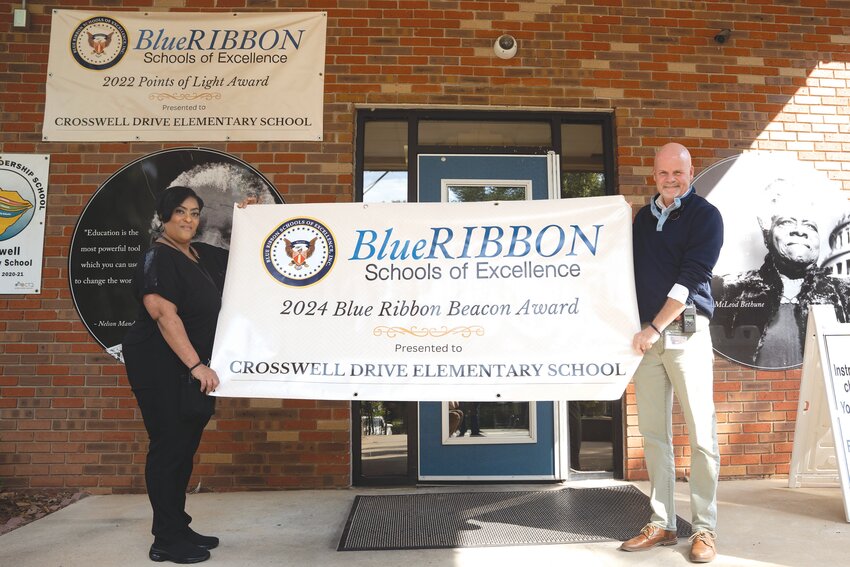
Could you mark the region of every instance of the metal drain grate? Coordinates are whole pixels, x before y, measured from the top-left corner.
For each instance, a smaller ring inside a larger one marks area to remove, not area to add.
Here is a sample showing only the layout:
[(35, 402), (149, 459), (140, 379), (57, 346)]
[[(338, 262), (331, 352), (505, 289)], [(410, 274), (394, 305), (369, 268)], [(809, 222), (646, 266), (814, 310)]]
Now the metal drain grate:
[[(633, 486), (626, 485), (614, 487), (536, 491), (437, 493), (366, 496), (356, 496), (337, 551), (449, 548), (490, 546), (580, 543), (618, 540), (623, 541), (637, 534), (650, 519), (649, 498)], [(679, 537), (688, 537), (691, 532), (690, 523), (678, 518)]]

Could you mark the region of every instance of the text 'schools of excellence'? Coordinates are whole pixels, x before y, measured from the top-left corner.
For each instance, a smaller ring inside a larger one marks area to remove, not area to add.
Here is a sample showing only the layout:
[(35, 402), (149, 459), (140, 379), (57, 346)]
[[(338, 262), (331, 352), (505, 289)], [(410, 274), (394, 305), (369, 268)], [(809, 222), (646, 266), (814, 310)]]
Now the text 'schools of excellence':
[(327, 17), (325, 13), (226, 13), (94, 12), (53, 10), (43, 135), (46, 141), (111, 141), (322, 140), (324, 67)]
[(620, 398), (640, 359), (631, 349), (631, 338), (639, 328), (634, 288), (631, 242), (631, 209), (621, 196), (569, 200), (487, 203), (258, 205), (235, 210), (230, 258), (212, 365), (222, 380), (218, 396), (326, 399), (444, 400), (457, 399), (504, 401)]

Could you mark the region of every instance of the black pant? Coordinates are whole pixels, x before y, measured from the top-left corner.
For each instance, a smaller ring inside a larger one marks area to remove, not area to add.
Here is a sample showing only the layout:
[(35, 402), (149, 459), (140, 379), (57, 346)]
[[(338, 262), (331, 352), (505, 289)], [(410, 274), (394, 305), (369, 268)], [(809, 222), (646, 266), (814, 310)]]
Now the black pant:
[(185, 511), (186, 491), (193, 468), (193, 459), (208, 419), (188, 422), (181, 420), (178, 409), (178, 393), (177, 380), (173, 380), (173, 387), (157, 388), (133, 389), (149, 436), (149, 448), (146, 461), (145, 476), (148, 495), (153, 511), (152, 533), (158, 541), (169, 543), (179, 539), (192, 519)]

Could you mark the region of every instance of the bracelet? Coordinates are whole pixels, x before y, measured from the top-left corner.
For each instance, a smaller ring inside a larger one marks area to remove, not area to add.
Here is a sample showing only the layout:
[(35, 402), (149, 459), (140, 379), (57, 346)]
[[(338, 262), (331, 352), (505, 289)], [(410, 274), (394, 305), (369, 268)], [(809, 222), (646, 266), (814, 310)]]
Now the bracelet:
[(189, 368), (189, 370), (190, 374), (193, 370), (199, 366), (203, 365), (203, 361), (201, 360), (199, 360), (196, 364)]
[(655, 326), (653, 322), (649, 322), (649, 326), (660, 336), (662, 335), (662, 332)]

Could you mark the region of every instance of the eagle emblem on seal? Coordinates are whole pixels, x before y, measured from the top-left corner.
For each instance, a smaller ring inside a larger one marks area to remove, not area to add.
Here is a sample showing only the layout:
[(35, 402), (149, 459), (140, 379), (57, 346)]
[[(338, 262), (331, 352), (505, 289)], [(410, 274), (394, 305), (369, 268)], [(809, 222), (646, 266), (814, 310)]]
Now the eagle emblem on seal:
[(291, 258), (290, 266), (292, 266), (297, 270), (301, 270), (315, 250), (317, 236), (309, 240), (297, 240), (293, 242), (288, 239), (284, 238), (286, 255)]
[(93, 33), (86, 31), (88, 44), (93, 49), (93, 53), (97, 55), (102, 55), (110, 44), (111, 43), (114, 32), (108, 33)]

